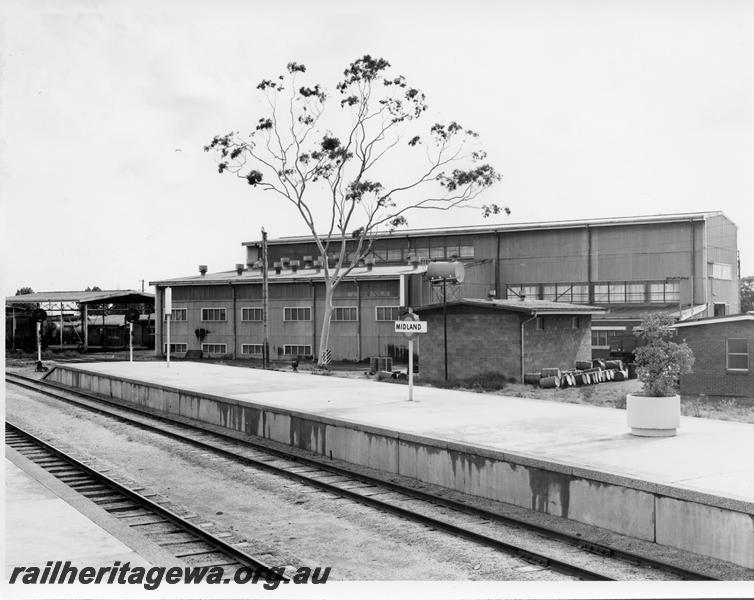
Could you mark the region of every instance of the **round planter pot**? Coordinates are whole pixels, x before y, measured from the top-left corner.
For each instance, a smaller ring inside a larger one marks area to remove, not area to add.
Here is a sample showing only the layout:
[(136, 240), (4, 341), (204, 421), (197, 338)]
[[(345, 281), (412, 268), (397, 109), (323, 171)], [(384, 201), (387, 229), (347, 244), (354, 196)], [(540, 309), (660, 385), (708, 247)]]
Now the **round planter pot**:
[(658, 397), (641, 396), (628, 394), (626, 403), (628, 424), (633, 435), (648, 437), (667, 437), (676, 435), (676, 431), (680, 424), (680, 396)]

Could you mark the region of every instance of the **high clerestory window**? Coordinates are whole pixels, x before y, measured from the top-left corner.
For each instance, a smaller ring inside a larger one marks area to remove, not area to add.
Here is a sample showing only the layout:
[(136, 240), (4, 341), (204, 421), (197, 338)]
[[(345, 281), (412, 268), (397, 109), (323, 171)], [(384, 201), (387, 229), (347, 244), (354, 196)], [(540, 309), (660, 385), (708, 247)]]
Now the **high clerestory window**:
[(226, 308), (201, 308), (201, 321), (226, 321)]

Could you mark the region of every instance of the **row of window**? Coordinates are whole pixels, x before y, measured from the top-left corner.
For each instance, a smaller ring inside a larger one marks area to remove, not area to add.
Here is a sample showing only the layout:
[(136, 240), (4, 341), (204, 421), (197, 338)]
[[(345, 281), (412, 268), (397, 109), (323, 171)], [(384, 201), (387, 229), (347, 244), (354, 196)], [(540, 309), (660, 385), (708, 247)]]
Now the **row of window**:
[[(626, 304), (665, 303), (678, 302), (680, 298), (680, 290), (678, 282), (607, 282), (592, 284), (594, 300), (594, 304)], [(590, 303), (589, 284), (583, 283), (558, 283), (556, 284), (516, 284), (507, 286), (507, 295), (509, 299), (524, 296), (528, 298), (571, 303)]]
[[(312, 356), (311, 345), (293, 344), (287, 344), (283, 346), (283, 354), (287, 356)], [(201, 348), (202, 352), (209, 355), (224, 355), (228, 353), (227, 344), (223, 343), (202, 343)], [(263, 344), (242, 344), (241, 351), (242, 355), (259, 356), (263, 354)], [(188, 349), (186, 343), (170, 343), (170, 353), (186, 353)], [(167, 343), (163, 347), (164, 352), (167, 352)]]
[[(429, 245), (412, 248), (374, 249), (371, 254), (376, 258), (378, 262), (403, 262), (407, 261), (409, 257), (416, 257), (421, 259), (438, 260), (449, 260), (453, 258), (466, 259), (470, 259), (474, 258), (474, 246), (470, 244), (447, 243), (441, 246), (430, 247)], [(332, 262), (338, 261), (341, 253), (337, 250), (331, 250), (328, 254), (328, 259)], [(346, 255), (346, 262), (353, 261), (353, 255)]]
[[(312, 321), (312, 307), (284, 307), (284, 321)], [(358, 308), (353, 306), (334, 307), (331, 317), (331, 321), (342, 322), (358, 321)], [(375, 310), (375, 321), (395, 321), (400, 319), (401, 307), (395, 306), (377, 306)], [(227, 321), (227, 308), (201, 308), (201, 321)], [(263, 309), (258, 307), (243, 307), (242, 312), (242, 322), (263, 322)], [(171, 321), (187, 321), (187, 308), (173, 308), (171, 314)]]

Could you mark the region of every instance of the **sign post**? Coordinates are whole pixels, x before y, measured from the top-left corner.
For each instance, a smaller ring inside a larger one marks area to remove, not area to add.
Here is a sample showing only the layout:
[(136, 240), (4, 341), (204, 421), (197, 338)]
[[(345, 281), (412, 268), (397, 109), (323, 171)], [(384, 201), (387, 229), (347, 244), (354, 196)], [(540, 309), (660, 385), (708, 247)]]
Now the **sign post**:
[(166, 320), (166, 361), (167, 361), (166, 365), (168, 369), (170, 365), (170, 326), (172, 310), (172, 287), (166, 287), (164, 291), (164, 312)]
[(133, 363), (133, 328), (134, 322), (137, 322), (139, 320), (140, 314), (138, 310), (133, 308), (127, 310), (126, 317), (129, 327), (129, 350), (130, 362)]
[(42, 348), (42, 323), (47, 319), (47, 312), (39, 307), (32, 312), (32, 319), (36, 322), (37, 342), (38, 358), (36, 368), (35, 370), (40, 372), (48, 370), (43, 366), (41, 354)]
[(409, 339), (409, 346), (408, 350), (409, 356), (408, 374), (409, 394), (408, 401), (413, 401), (413, 378), (414, 374), (413, 363), (413, 341), (415, 336), (420, 333), (427, 333), (427, 321), (420, 321), (418, 316), (409, 309), (408, 313), (403, 316), (401, 320), (395, 322), (395, 333), (403, 333)]

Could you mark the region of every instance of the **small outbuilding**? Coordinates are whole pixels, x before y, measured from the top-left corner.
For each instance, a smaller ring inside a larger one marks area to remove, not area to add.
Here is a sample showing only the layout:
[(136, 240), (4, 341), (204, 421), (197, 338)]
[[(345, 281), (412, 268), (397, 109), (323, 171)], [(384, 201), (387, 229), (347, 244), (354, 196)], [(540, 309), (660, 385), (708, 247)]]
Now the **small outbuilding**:
[(685, 340), (694, 353), (695, 359), (692, 373), (681, 376), (681, 394), (694, 396), (698, 395), (754, 398), (754, 378), (751, 355), (754, 345), (754, 313), (709, 318), (674, 324), (679, 338)]
[(523, 382), (525, 372), (539, 371), (544, 368), (573, 369), (576, 361), (591, 361), (591, 316), (605, 314), (606, 309), (600, 307), (542, 300), (461, 299), (443, 304), (428, 305), (415, 310), (422, 320), (427, 320), (428, 333), (420, 336), (420, 374), (428, 379), (444, 379), (446, 369), (448, 379), (464, 378), (487, 372), (495, 372)]

